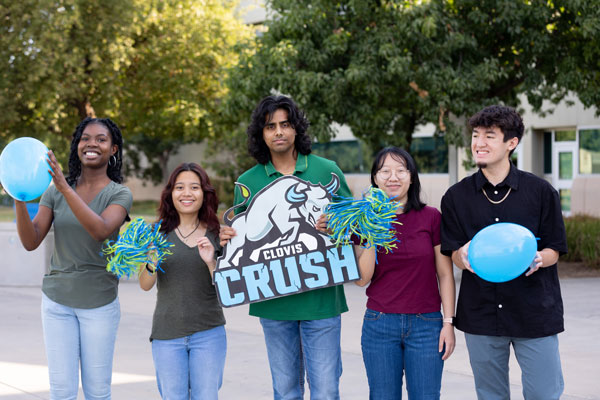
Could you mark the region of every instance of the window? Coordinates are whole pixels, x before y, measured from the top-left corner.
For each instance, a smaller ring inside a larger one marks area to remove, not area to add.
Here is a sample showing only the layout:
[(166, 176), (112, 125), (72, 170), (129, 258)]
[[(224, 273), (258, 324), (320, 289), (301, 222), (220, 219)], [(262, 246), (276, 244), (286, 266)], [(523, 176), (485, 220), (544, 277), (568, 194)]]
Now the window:
[[(357, 140), (345, 140), (322, 143), (313, 143), (312, 148), (312, 152), (319, 156), (335, 161), (344, 173), (363, 173), (370, 174), (370, 171), (375, 153), (371, 153), (368, 146)], [(448, 173), (448, 147), (443, 137), (435, 137), (414, 137), (411, 145), (410, 152), (418, 166), (419, 173)]]
[(559, 179), (566, 180), (573, 179), (573, 154), (572, 150), (567, 152), (558, 152), (558, 167)]
[(579, 174), (600, 174), (600, 129), (586, 129), (579, 131)]
[(543, 154), (544, 174), (552, 174), (552, 132), (543, 132)]
[(349, 140), (345, 141), (335, 141), (323, 143), (313, 143), (312, 148), (313, 153), (319, 156), (335, 161), (340, 168), (345, 173), (370, 173), (371, 164), (373, 157), (368, 154), (367, 146), (356, 140)]
[(569, 189), (560, 189), (559, 192), (561, 207), (562, 211), (565, 212), (570, 212), (571, 210), (571, 190)]
[(562, 131), (556, 131), (555, 134), (555, 141), (558, 142), (571, 141), (575, 141), (576, 139), (576, 131), (574, 130), (566, 130)]
[(448, 173), (448, 147), (443, 137), (434, 136), (432, 137), (413, 137), (410, 149), (410, 153), (413, 157), (418, 167), (419, 173)]

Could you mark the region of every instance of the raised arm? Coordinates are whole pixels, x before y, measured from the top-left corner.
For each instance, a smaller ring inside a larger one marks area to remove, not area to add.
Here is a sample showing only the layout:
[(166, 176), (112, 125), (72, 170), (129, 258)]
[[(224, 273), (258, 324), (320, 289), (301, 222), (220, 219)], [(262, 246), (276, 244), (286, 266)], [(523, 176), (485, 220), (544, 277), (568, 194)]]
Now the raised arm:
[(106, 239), (123, 224), (127, 215), (127, 210), (122, 206), (114, 204), (109, 205), (100, 215), (93, 211), (77, 193), (67, 182), (57, 161), (52, 151), (48, 151), (48, 162), (51, 168), (50, 172), (56, 189), (63, 195), (74, 215), (91, 237), (100, 242)]

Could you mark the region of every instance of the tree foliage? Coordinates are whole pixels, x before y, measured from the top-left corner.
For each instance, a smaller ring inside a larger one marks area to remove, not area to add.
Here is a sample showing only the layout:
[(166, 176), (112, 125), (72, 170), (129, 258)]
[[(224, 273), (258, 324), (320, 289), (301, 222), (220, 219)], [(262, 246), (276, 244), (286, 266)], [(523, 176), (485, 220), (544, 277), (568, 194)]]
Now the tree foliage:
[(251, 39), (253, 32), (232, 14), (232, 3), (228, 1), (171, 0), (152, 3), (144, 13), (147, 17), (133, 37), (134, 56), (129, 67), (122, 76), (121, 118), (130, 133), (129, 142), (142, 152), (149, 163), (142, 169), (142, 159), (134, 152), (128, 152), (142, 178), (164, 178), (168, 159), (182, 144), (198, 142), (203, 139), (217, 136), (220, 100), (226, 93), (224, 82), (226, 71), (236, 63), (238, 58), (237, 45)]
[(158, 181), (164, 176), (168, 158), (182, 144), (201, 140), (214, 134), (214, 121), (219, 100), (226, 92), (223, 82), (225, 68), (231, 67), (237, 60), (236, 44), (250, 38), (251, 32), (233, 13), (236, 3), (229, 0), (131, 0), (21, 0), (1, 2), (0, 11), (0, 138), (5, 142), (19, 136), (34, 136), (42, 139), (65, 158), (71, 133), (79, 120), (88, 115), (107, 116), (114, 119), (123, 129), (128, 152), (125, 163), (131, 173)]
[(518, 107), (520, 94), (524, 94), (537, 112), (549, 111), (544, 99), (556, 104), (570, 91), (575, 92), (586, 106), (600, 106), (600, 47), (600, 8), (595, 0), (530, 1), (526, 0), (438, 0), (424, 1), (360, 0), (291, 2), (283, 0), (270, 0), (268, 4), (274, 15), (266, 24), (267, 30), (257, 41), (256, 52), (243, 59), (232, 76), (231, 85), (235, 97), (228, 100), (229, 114), (246, 117), (260, 98), (273, 91), (289, 94), (305, 108), (311, 121), (311, 131), (320, 141), (332, 137), (331, 122), (349, 125), (354, 134), (375, 149), (389, 144), (409, 146), (416, 126), (433, 122), (450, 143), (462, 144), (464, 127), (456, 123), (456, 117), (470, 115), (486, 104), (502, 103)]
[(118, 72), (127, 62), (131, 49), (126, 39), (129, 35), (133, 9), (129, 3), (117, 0), (83, 1), (24, 0), (11, 2), (5, 1), (0, 9), (0, 110), (0, 136), (6, 141), (16, 137), (29, 136), (46, 139), (51, 146), (64, 155), (68, 150), (66, 143), (78, 122), (87, 115), (92, 115), (98, 111), (112, 117), (118, 92)]

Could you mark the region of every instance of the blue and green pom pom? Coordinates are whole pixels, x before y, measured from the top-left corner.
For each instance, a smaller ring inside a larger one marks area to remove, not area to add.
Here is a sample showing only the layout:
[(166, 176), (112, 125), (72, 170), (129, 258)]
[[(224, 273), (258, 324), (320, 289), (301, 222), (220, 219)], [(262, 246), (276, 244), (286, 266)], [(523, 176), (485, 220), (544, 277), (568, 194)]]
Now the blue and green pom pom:
[(358, 237), (362, 246), (368, 248), (375, 246), (383, 249), (387, 252), (392, 251), (396, 246), (397, 239), (391, 224), (400, 224), (395, 219), (397, 209), (401, 206), (399, 202), (394, 201), (388, 197), (384, 191), (378, 188), (371, 187), (367, 192), (363, 194), (363, 198), (358, 200), (339, 196), (334, 197), (333, 202), (329, 204), (326, 213), (328, 220), (328, 227), (331, 231), (330, 236), (337, 246), (350, 244), (351, 235)]
[[(140, 270), (147, 262), (151, 261), (156, 263), (156, 269), (165, 272), (159, 267), (164, 258), (172, 253), (169, 249), (173, 244), (168, 242), (165, 235), (159, 231), (161, 222), (154, 225), (148, 224), (141, 218), (136, 218), (123, 230), (116, 241), (106, 241), (102, 252), (109, 257), (106, 269), (120, 278), (124, 276), (130, 277), (138, 274)], [(150, 259), (149, 254), (151, 251), (155, 255)]]

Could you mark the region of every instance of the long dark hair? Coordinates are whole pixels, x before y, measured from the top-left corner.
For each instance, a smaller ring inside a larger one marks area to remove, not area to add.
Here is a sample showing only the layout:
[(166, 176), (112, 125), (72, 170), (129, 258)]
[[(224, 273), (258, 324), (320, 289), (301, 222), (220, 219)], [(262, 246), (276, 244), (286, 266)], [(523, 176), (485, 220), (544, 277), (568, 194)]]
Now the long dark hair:
[(122, 156), (123, 140), (121, 131), (117, 125), (113, 121), (108, 118), (93, 118), (87, 117), (79, 123), (74, 132), (72, 137), (68, 167), (69, 175), (65, 178), (70, 185), (74, 185), (81, 174), (81, 161), (78, 155), (78, 147), (82, 134), (88, 124), (101, 124), (105, 126), (110, 133), (113, 145), (117, 145), (117, 151), (114, 156), (115, 160), (113, 165), (109, 162), (107, 169), (107, 176), (113, 181), (117, 183), (122, 183), (123, 179), (121, 171), (122, 167)]
[(408, 190), (406, 204), (403, 205), (403, 212), (406, 213), (412, 210), (420, 210), (426, 205), (421, 199), (421, 187), (416, 164), (411, 155), (406, 150), (393, 146), (382, 148), (376, 155), (371, 170), (371, 183), (373, 187), (378, 187), (375, 182), (375, 176), (382, 167), (387, 156), (389, 155), (398, 161), (404, 163), (411, 176), (411, 183)]
[(272, 95), (264, 97), (253, 112), (251, 122), (247, 129), (248, 141), (248, 150), (251, 156), (255, 158), (259, 164), (267, 164), (270, 159), (270, 151), (265, 142), (263, 136), (263, 129), (267, 122), (267, 117), (271, 117), (279, 108), (286, 111), (288, 120), (296, 132), (294, 145), (297, 152), (304, 155), (310, 154), (311, 150), (311, 140), (306, 132), (309, 126), (309, 122), (304, 113), (295, 103), (291, 98), (279, 95), (279, 96)]
[(175, 185), (177, 176), (182, 172), (186, 171), (190, 171), (194, 173), (199, 177), (202, 191), (203, 191), (203, 203), (198, 212), (198, 216), (199, 220), (207, 225), (207, 230), (218, 236), (220, 228), (220, 225), (217, 217), (218, 199), (215, 191), (205, 170), (199, 165), (195, 163), (182, 163), (174, 169), (170, 176), (166, 185), (162, 192), (158, 210), (159, 214), (159, 219), (162, 220), (161, 228), (161, 232), (168, 233), (174, 230), (180, 223), (179, 215), (173, 203), (172, 196), (172, 192)]

